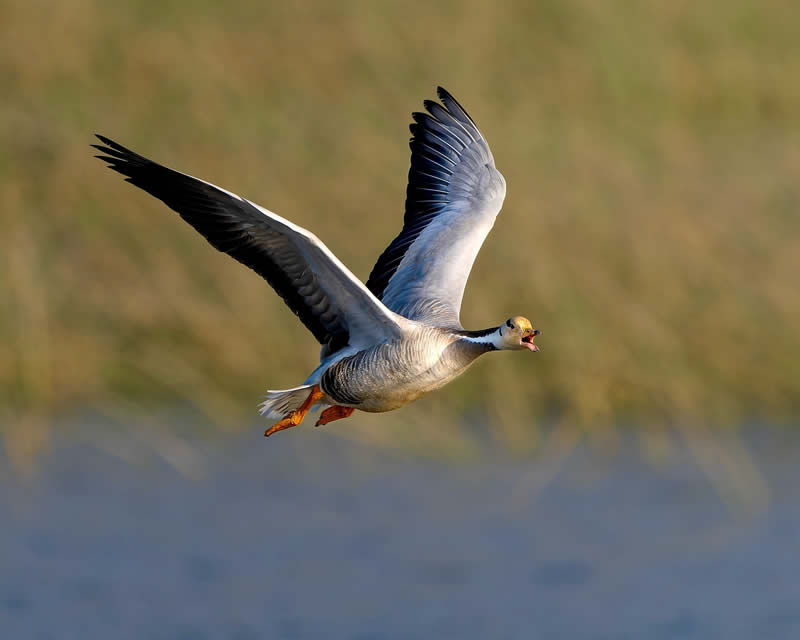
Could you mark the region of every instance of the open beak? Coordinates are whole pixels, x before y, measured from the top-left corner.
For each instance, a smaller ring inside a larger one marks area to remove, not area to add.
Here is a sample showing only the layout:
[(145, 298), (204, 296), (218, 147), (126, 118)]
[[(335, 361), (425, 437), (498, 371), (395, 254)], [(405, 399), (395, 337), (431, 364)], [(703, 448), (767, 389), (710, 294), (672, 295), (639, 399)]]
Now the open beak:
[(539, 330), (532, 330), (530, 333), (522, 337), (521, 341), (524, 347), (528, 349), (533, 352), (539, 351), (540, 349), (538, 345), (534, 344), (534, 338), (541, 333)]

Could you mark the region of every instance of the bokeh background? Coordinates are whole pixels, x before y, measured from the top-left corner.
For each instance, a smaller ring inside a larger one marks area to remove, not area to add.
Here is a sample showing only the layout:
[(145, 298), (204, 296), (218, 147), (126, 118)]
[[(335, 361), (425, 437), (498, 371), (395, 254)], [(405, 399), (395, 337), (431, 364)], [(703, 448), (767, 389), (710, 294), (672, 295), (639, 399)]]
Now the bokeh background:
[[(162, 163), (226, 187), (312, 230), (362, 279), (400, 228), (409, 158), (407, 123), (440, 83), (458, 98), (480, 126), (509, 185), (504, 210), (473, 268), (461, 317), (468, 329), (494, 326), (512, 314), (525, 314), (543, 331), (537, 356), (499, 354), (484, 358), (454, 384), (402, 411), (384, 416), (358, 415), (324, 432), (301, 428), (268, 443), (274, 449), (289, 440), (354, 443), (361, 455), (426, 455), (434, 466), (458, 460), (481, 464), (488, 449), (517, 461), (560, 460), (586, 440), (604, 455), (636, 440), (635, 455), (660, 462), (674, 450), (681, 463), (704, 470), (694, 487), (707, 501), (764, 511), (776, 495), (768, 472), (779, 449), (756, 449), (747, 434), (796, 426), (800, 394), (800, 293), (800, 27), (794, 3), (786, 1), (604, 2), (585, 0), (394, 2), (130, 2), (1, 0), (0, 22), (0, 420), (9, 477), (67, 458), (62, 444), (90, 431), (117, 438), (105, 454), (127, 458), (147, 434), (147, 450), (177, 469), (193, 468), (197, 443), (245, 441), (262, 452), (255, 406), (265, 389), (295, 386), (315, 366), (319, 347), (259, 277), (213, 249), (164, 205), (126, 184), (92, 157), (93, 132), (100, 132)], [(665, 633), (711, 633), (680, 614)], [(799, 621), (781, 609), (776, 632)], [(307, 444), (324, 459), (324, 446)]]

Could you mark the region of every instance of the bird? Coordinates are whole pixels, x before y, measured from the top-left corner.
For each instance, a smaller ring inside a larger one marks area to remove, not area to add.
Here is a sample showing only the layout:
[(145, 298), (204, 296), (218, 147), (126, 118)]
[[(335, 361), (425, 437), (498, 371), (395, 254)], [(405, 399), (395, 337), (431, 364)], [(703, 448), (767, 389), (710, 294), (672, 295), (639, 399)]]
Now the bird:
[(533, 338), (540, 334), (524, 316), (514, 316), (499, 325), (483, 330), (465, 330), (459, 321), (462, 299), (471, 268), (501, 209), (506, 193), (506, 180), (497, 169), (488, 144), (471, 117), (447, 90), (437, 87), (439, 101), (424, 100), (424, 112), (412, 112), (410, 147), (411, 154), (402, 230), (380, 256), (364, 284), (313, 233), (230, 191), (152, 161), (97, 133), (96, 156), (132, 184), (165, 203), (215, 247), (255, 271), (266, 280), (321, 345), (320, 363), (299, 387), (268, 391), (259, 407), (261, 415), (274, 423), (265, 432), (265, 437), (299, 425), (309, 411), (321, 411), (316, 427), (349, 417), (356, 410), (378, 413), (398, 409), (455, 379), (485, 352), (508, 350), (539, 352)]

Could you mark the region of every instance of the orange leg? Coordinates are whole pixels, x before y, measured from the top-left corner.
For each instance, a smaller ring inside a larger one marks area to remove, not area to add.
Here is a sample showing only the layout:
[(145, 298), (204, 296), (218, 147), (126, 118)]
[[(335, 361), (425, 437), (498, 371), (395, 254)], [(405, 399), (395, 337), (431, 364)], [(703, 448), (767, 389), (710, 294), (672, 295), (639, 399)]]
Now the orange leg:
[(267, 430), (264, 435), (267, 437), (279, 431), (299, 425), (303, 420), (306, 414), (314, 403), (323, 398), (324, 394), (318, 385), (314, 385), (311, 392), (299, 409), (293, 411)]
[(355, 409), (336, 405), (329, 408), (323, 411), (315, 425), (316, 426), (321, 426), (329, 423), (333, 421), (349, 417), (353, 413)]

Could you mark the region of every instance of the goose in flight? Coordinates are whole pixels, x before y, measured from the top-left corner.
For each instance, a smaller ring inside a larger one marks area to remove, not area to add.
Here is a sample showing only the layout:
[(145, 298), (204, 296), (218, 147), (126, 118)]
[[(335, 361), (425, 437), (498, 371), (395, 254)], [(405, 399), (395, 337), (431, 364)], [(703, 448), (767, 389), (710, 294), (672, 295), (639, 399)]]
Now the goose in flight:
[(464, 330), (459, 319), (463, 293), (472, 265), (502, 206), (506, 190), (505, 180), (496, 168), (489, 146), (470, 116), (450, 94), (441, 87), (437, 90), (440, 102), (424, 101), (425, 113), (412, 113), (411, 162), (402, 230), (380, 256), (365, 285), (311, 232), (244, 198), (212, 184), (158, 164), (99, 134), (98, 157), (131, 183), (164, 202), (207, 239), (211, 245), (254, 270), (266, 280), (321, 344), (320, 364), (298, 388), (267, 392), (260, 413), (276, 423), (264, 432), (266, 436), (300, 424), (309, 410), (323, 409), (316, 426), (350, 416), (354, 410), (381, 412), (397, 409), (459, 376), (480, 354), (500, 350), (539, 351), (533, 340), (539, 333), (525, 317), (515, 316), (495, 327), (477, 331)]

